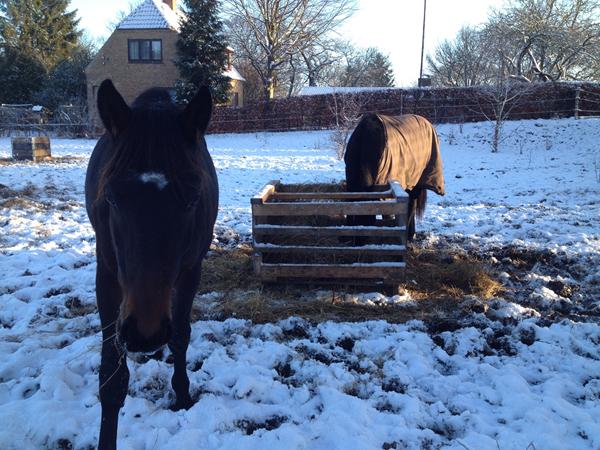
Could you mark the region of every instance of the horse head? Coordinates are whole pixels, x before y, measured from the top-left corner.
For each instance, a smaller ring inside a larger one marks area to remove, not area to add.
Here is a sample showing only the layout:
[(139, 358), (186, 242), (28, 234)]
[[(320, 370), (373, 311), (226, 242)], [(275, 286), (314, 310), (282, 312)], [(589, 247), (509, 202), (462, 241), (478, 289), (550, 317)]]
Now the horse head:
[(99, 244), (104, 246), (103, 256), (111, 260), (107, 265), (114, 268), (121, 293), (121, 300), (117, 323), (118, 341), (130, 352), (154, 352), (169, 341), (172, 331), (172, 313), (177, 280), (182, 272), (191, 268), (201, 252), (198, 236), (198, 205), (201, 198), (204, 182), (200, 165), (197, 159), (198, 146), (206, 146), (203, 136), (209, 121), (212, 105), (210, 91), (204, 87), (183, 110), (174, 105), (166, 91), (154, 89), (142, 94), (130, 107), (109, 80), (102, 83), (98, 92), (98, 110), (107, 131), (112, 156), (102, 172), (96, 201), (102, 204), (107, 217), (105, 237), (98, 233)]

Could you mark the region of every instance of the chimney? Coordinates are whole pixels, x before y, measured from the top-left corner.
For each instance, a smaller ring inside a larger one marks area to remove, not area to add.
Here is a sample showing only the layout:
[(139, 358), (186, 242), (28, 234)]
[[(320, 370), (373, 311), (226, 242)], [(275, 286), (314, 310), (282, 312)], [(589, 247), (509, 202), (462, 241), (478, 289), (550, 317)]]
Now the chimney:
[(176, 4), (176, 0), (163, 0), (163, 2), (169, 6), (172, 10), (175, 10), (177, 5)]

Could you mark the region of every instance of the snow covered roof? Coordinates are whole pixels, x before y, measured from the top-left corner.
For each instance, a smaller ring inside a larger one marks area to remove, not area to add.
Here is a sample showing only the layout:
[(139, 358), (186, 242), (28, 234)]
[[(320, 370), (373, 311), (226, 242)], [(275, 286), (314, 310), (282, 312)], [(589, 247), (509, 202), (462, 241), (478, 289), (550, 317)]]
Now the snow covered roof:
[(232, 65), (230, 70), (224, 70), (223, 75), (233, 80), (246, 81), (244, 77), (237, 71), (238, 70), (234, 67)]
[(161, 0), (145, 0), (126, 17), (121, 22), (116, 29), (170, 29), (178, 32), (180, 28), (179, 24), (184, 15), (180, 10), (174, 11), (165, 3)]
[(382, 91), (386, 90), (397, 89), (393, 87), (348, 87), (312, 86), (308, 86), (302, 88), (298, 94), (300, 96), (322, 95), (331, 94), (353, 93), (369, 91)]

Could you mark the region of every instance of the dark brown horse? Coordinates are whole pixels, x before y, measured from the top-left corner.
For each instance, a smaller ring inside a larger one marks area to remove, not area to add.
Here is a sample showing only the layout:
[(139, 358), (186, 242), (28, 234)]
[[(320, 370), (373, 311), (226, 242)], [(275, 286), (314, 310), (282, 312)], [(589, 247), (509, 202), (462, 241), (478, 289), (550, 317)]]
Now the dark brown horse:
[[(410, 241), (415, 235), (415, 216), (421, 218), (425, 210), (428, 189), (432, 190), (440, 195), (444, 195), (444, 181), (438, 137), (433, 125), (423, 117), (415, 115), (405, 115), (394, 117), (375, 114), (366, 114), (362, 118), (349, 139), (344, 157), (346, 173), (347, 190), (355, 192), (371, 191), (373, 186), (385, 184), (392, 180), (397, 180), (409, 195), (408, 227), (407, 232)], [(353, 216), (348, 219), (353, 225), (368, 225), (373, 223), (375, 218), (371, 216)]]
[(98, 92), (98, 111), (107, 131), (98, 142), (92, 154), (87, 171), (85, 191), (87, 212), (96, 234), (96, 254), (97, 258), (96, 291), (103, 338), (99, 378), (102, 413), (99, 443), (101, 449), (116, 448), (118, 416), (128, 389), (129, 373), (125, 359), (127, 352), (154, 352), (167, 343), (175, 359), (172, 386), (177, 396), (173, 409), (189, 408), (193, 403), (189, 393), (189, 381), (186, 371), (186, 353), (190, 338), (190, 314), (193, 298), (200, 280), (201, 263), (210, 246), (218, 204), (218, 187), (215, 169), (203, 138), (213, 109), (209, 88), (202, 88), (184, 110), (177, 109), (166, 90), (152, 89), (140, 95), (129, 108), (110, 80), (104, 80)]

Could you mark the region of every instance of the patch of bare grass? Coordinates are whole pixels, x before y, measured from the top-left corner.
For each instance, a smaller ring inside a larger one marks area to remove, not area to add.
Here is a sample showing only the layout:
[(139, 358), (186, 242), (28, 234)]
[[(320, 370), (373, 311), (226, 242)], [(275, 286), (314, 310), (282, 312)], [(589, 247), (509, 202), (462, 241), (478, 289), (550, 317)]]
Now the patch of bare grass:
[(247, 295), (235, 296), (236, 295), (225, 296), (220, 304), (210, 313), (224, 319), (231, 317), (242, 318), (251, 320), (255, 323), (270, 323), (290, 317), (299, 317), (316, 322), (321, 322), (329, 320), (350, 322), (385, 319), (391, 322), (404, 322), (415, 318), (414, 313), (410, 309), (390, 306), (372, 307), (368, 306), (339, 303), (340, 294), (332, 291), (331, 296), (333, 301), (310, 300), (303, 296), (299, 287), (285, 293), (273, 288), (266, 288)]
[(41, 164), (39, 163), (48, 164), (53, 164), (57, 165), (71, 163), (82, 162), (87, 159), (83, 157), (73, 156), (59, 156), (57, 157), (46, 157), (43, 161), (39, 161), (35, 162), (32, 160), (17, 160), (13, 158), (0, 158), (0, 166), (8, 166), (18, 164)]
[(451, 297), (462, 297), (466, 295), (474, 295), (483, 299), (488, 299), (497, 295), (503, 290), (501, 283), (495, 279), (485, 264), (475, 257), (462, 255), (454, 255), (447, 251), (424, 249), (412, 246), (408, 254), (406, 277), (411, 284), (410, 289), (417, 296), (430, 296), (437, 293), (445, 294)]
[[(479, 260), (465, 256), (457, 256), (437, 251), (414, 248), (408, 258), (407, 283), (399, 287), (416, 301), (400, 306), (391, 304), (375, 306), (349, 303), (344, 301), (346, 295), (363, 291), (372, 292), (378, 288), (359, 289), (340, 286), (336, 288), (288, 284), (274, 284), (262, 285), (254, 273), (252, 262), (252, 248), (247, 244), (234, 249), (215, 249), (205, 260), (200, 293), (220, 292), (218, 303), (211, 307), (208, 315), (222, 319), (232, 317), (249, 319), (256, 323), (267, 323), (295, 316), (318, 322), (329, 320), (346, 321), (385, 320), (392, 322), (404, 322), (408, 320), (418, 319), (426, 321), (441, 317), (451, 319), (471, 312), (472, 303), (462, 301), (467, 296), (475, 296), (482, 299), (490, 298), (501, 292), (501, 285)], [(193, 319), (198, 320), (207, 314), (197, 303), (193, 313)]]
[(0, 199), (6, 199), (16, 197), (32, 197), (37, 191), (36, 187), (32, 183), (28, 183), (24, 188), (16, 190), (11, 188), (8, 186), (0, 184)]
[(258, 280), (254, 275), (251, 254), (252, 256), (252, 249), (250, 245), (242, 245), (234, 249), (213, 248), (203, 263), (203, 267), (201, 284), (199, 290), (201, 294), (215, 291), (220, 292), (226, 292), (237, 289), (244, 289), (249, 290), (261, 288)]
[(42, 209), (46, 207), (34, 199), (38, 195), (38, 190), (32, 183), (28, 183), (23, 189), (13, 189), (5, 185), (0, 184), (0, 208), (31, 208)]

